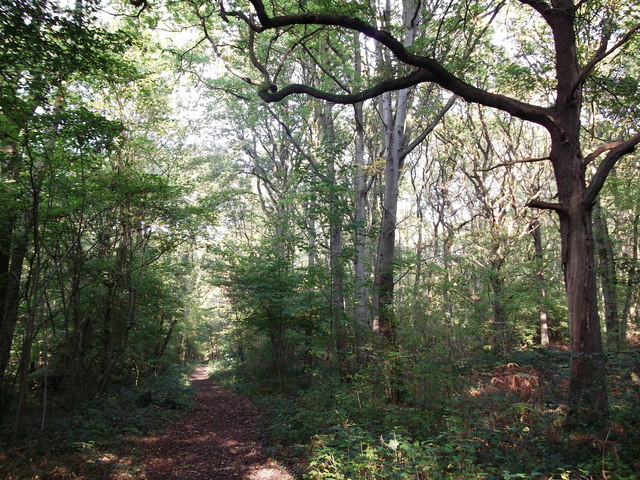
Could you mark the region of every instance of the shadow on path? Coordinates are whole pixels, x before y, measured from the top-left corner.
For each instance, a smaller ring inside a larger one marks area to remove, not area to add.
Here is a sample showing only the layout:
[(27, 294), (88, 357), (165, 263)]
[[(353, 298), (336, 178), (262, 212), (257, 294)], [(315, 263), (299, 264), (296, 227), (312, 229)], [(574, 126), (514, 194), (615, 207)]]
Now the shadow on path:
[(175, 423), (169, 425), (160, 435), (135, 440), (136, 445), (142, 452), (147, 480), (289, 480), (295, 479), (292, 475), (265, 455), (262, 446), (256, 440), (259, 415), (255, 407), (248, 399), (215, 385), (207, 376), (207, 367), (198, 367), (188, 379), (199, 388), (195, 398), (194, 409)]

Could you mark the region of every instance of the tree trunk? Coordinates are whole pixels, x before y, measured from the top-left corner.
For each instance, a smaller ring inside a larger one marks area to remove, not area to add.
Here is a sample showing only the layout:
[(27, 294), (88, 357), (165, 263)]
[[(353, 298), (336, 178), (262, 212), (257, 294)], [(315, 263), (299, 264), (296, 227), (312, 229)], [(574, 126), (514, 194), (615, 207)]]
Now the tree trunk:
[[(40, 223), (40, 217), (39, 212), (40, 208), (41, 176), (31, 176), (31, 193), (32, 197), (31, 212), (32, 221), (30, 223), (32, 234), (33, 252), (30, 256), (26, 293), (27, 315), (27, 320), (20, 357), (19, 369), (18, 398), (17, 410), (15, 422), (16, 430), (20, 430), (26, 404), (27, 384), (33, 344), (36, 334), (36, 320), (40, 311), (41, 303), (44, 297), (41, 293), (41, 287), (40, 282), (43, 264), (41, 252)], [(34, 162), (32, 169), (37, 172), (42, 169), (42, 164)]]
[(9, 285), (10, 279), (11, 251), (12, 241), (15, 219), (14, 215), (3, 212), (0, 221), (0, 326), (3, 319), (7, 297), (7, 290)]
[[(374, 320), (373, 329), (385, 343), (395, 344), (394, 285), (395, 239), (396, 235), (399, 181), (405, 155), (402, 150), (409, 142), (411, 129), (407, 124), (407, 119), (411, 96), (409, 89), (401, 89), (394, 94), (384, 93), (379, 100), (382, 123), (383, 152), (385, 161), (383, 206), (375, 283), (377, 294), (377, 316)], [(413, 44), (417, 30), (418, 4), (410, 0), (403, 0), (403, 26), (405, 27), (403, 44), (409, 46)], [(376, 52), (378, 60), (382, 63), (384, 55), (381, 47), (378, 43)], [(391, 6), (387, 1), (386, 9), (390, 12)]]
[[(309, 272), (314, 272), (316, 265), (318, 252), (317, 244), (316, 218), (314, 212), (318, 209), (315, 200), (311, 200), (306, 208), (309, 213), (308, 217), (307, 236), (308, 249), (307, 256), (307, 267)], [(309, 372), (313, 365), (313, 340), (315, 328), (315, 311), (309, 311), (304, 325), (305, 345), (305, 351), (303, 360), (304, 370)]]
[[(502, 354), (506, 354), (511, 348), (511, 341), (508, 329), (508, 323), (504, 303), (504, 279), (501, 270), (504, 260), (499, 243), (494, 243), (491, 247), (492, 254), (492, 258), (490, 263), (491, 269), (489, 273), (489, 283), (491, 290), (491, 303), (493, 315), (493, 323), (495, 330), (495, 338), (496, 345)], [(495, 238), (491, 241), (495, 242)]]
[(393, 307), (394, 280), (395, 241), (397, 217), (397, 206), (400, 163), (398, 152), (394, 155), (391, 151), (385, 162), (385, 184), (381, 230), (379, 241), (377, 275), (375, 284), (378, 292), (378, 306), (377, 317), (374, 322), (374, 332), (380, 335), (385, 341), (393, 343), (395, 339), (395, 321)]
[[(366, 184), (366, 179), (364, 169), (365, 165), (364, 128), (364, 112), (362, 103), (356, 103), (354, 107), (355, 135), (354, 145), (355, 151), (355, 242), (355, 264), (354, 269), (356, 296), (354, 313), (355, 323), (354, 327), (355, 335), (356, 361), (359, 365), (365, 361), (364, 349), (368, 341), (369, 332), (371, 328), (368, 305), (368, 284), (365, 267), (366, 263), (366, 199), (368, 190)], [(359, 81), (361, 75), (362, 61), (358, 34), (354, 34), (355, 65), (356, 77)]]
[(8, 283), (6, 287), (6, 297), (3, 314), (0, 318), (2, 322), (0, 325), (0, 399), (5, 397), (8, 390), (5, 377), (10, 358), (10, 354), (13, 341), (14, 333), (18, 317), (18, 309), (20, 302), (21, 279), (24, 261), (27, 251), (28, 244), (27, 233), (31, 228), (32, 220), (31, 213), (27, 212), (25, 216), (24, 224), (14, 232), (13, 248), (11, 254), (11, 264), (9, 270)]
[(570, 340), (572, 353), (570, 391), (570, 412), (568, 423), (574, 425), (589, 424), (600, 425), (608, 414), (608, 404), (600, 324), (598, 317), (594, 243), (592, 224), (592, 203), (587, 202), (585, 166), (580, 144), (580, 120), (582, 100), (579, 77), (582, 70), (578, 58), (573, 14), (567, 15), (567, 11), (575, 14), (575, 7), (571, 1), (559, 0), (556, 10), (543, 13), (552, 30), (556, 55), (555, 66), (557, 85), (553, 125), (548, 127), (551, 137), (551, 149), (549, 157), (553, 166), (558, 195), (563, 268), (567, 293)]
[(327, 155), (327, 171), (329, 187), (329, 227), (330, 231), (329, 246), (329, 261), (331, 280), (330, 303), (330, 312), (335, 331), (335, 340), (340, 380), (345, 380), (349, 372), (347, 360), (347, 333), (344, 303), (344, 260), (342, 256), (343, 241), (342, 236), (342, 222), (343, 212), (340, 207), (339, 196), (337, 190), (338, 182), (335, 170), (335, 155), (332, 147), (336, 141), (331, 108), (331, 104), (325, 103), (320, 114), (320, 120), (322, 127), (323, 144)]
[(623, 311), (620, 320), (620, 330), (621, 343), (626, 341), (627, 326), (629, 319), (634, 293), (637, 289), (636, 275), (638, 270), (637, 266), (638, 258), (638, 239), (640, 219), (640, 214), (635, 213), (633, 219), (633, 230), (631, 252), (625, 252), (626, 268), (626, 280), (624, 300)]
[(611, 239), (605, 217), (603, 215), (599, 198), (594, 205), (593, 212), (594, 232), (598, 256), (598, 267), (597, 271), (600, 278), (600, 283), (604, 305), (604, 316), (605, 322), (607, 343), (610, 348), (618, 349), (621, 343), (616, 289), (617, 279), (614, 255)]
[[(552, 149), (551, 156), (556, 175), (556, 180), (561, 208), (559, 212), (562, 249), (562, 260), (567, 294), (570, 340), (572, 354), (571, 365), (570, 396), (569, 400), (571, 411), (568, 421), (572, 425), (590, 424), (599, 425), (608, 414), (608, 402), (605, 381), (605, 368), (597, 304), (597, 295), (594, 254), (594, 242), (592, 226), (592, 206), (584, 203), (585, 194), (584, 171), (578, 149), (578, 134), (575, 130), (574, 142), (567, 142), (564, 134), (557, 140), (552, 137)], [(570, 131), (571, 126), (569, 122), (563, 133)]]
[(539, 221), (536, 219), (530, 224), (530, 232), (533, 238), (534, 242), (535, 275), (538, 286), (540, 298), (539, 309), (539, 319), (540, 341), (540, 345), (544, 347), (549, 346), (548, 321), (548, 314), (545, 303), (546, 301), (546, 292), (544, 271), (543, 264), (543, 256), (542, 235)]

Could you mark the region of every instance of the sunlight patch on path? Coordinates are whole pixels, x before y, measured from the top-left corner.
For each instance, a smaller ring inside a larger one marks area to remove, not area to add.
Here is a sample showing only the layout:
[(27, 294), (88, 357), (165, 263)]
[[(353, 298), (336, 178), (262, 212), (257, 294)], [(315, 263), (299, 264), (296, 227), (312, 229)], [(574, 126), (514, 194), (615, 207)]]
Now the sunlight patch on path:
[(138, 444), (144, 451), (146, 470), (143, 480), (294, 480), (294, 476), (264, 453), (263, 446), (256, 441), (259, 414), (255, 406), (246, 398), (215, 385), (208, 377), (207, 367), (202, 366), (192, 372), (188, 379), (199, 388), (194, 401), (194, 408), (175, 423), (168, 426), (162, 434), (138, 440)]

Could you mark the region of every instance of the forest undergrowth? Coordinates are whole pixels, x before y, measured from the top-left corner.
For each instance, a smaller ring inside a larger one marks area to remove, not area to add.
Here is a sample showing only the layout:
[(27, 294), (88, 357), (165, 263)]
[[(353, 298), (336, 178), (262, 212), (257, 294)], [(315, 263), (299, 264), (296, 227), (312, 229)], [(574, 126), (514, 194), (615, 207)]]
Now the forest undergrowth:
[(394, 404), (386, 401), (383, 373), (378, 369), (365, 370), (347, 382), (341, 382), (327, 371), (288, 377), (284, 382), (269, 380), (256, 368), (228, 368), (217, 362), (213, 374), (214, 380), (251, 397), (263, 412), (264, 443), (272, 446), (272, 452), (305, 479), (358, 480), (381, 479), (556, 479), (613, 480), (636, 479), (640, 468), (639, 350), (610, 354), (608, 358), (611, 416), (605, 428), (593, 429), (586, 425), (573, 430), (566, 428), (567, 403), (570, 354), (566, 351), (534, 348), (511, 353), (508, 359), (485, 355), (459, 365), (432, 365), (431, 370), (440, 374), (420, 379), (421, 386), (405, 388), (403, 401)]
[(96, 480), (109, 478), (123, 480), (135, 478), (140, 471), (140, 465), (136, 460), (136, 453), (128, 439), (161, 429), (172, 419), (190, 409), (194, 390), (186, 377), (192, 366), (173, 365), (161, 374), (148, 376), (136, 384), (115, 385), (110, 388), (108, 394), (85, 402), (73, 409), (65, 408), (53, 392), (48, 400), (50, 406), (43, 427), (41, 393), (34, 391), (31, 406), (24, 428), (18, 432), (13, 431), (10, 420), (6, 423), (0, 436), (0, 478), (7, 480), (40, 479), (59, 480), (75, 479)]

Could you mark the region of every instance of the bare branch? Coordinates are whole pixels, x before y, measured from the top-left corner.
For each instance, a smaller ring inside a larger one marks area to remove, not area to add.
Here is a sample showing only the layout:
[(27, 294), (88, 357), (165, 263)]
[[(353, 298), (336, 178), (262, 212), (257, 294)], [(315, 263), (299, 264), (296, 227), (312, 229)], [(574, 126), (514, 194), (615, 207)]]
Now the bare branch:
[(326, 68), (324, 66), (307, 47), (303, 45), (302, 48), (309, 56), (313, 61), (315, 65), (337, 85), (345, 92), (350, 92), (348, 86), (343, 83), (330, 71)]
[(297, 46), (302, 45), (304, 48), (304, 41), (312, 37), (316, 34), (321, 31), (324, 26), (308, 33), (295, 41), (284, 53), (280, 55), (280, 64), (276, 70), (274, 75), (274, 79), (278, 80), (277, 79), (285, 65), (285, 61), (290, 55)]
[(548, 157), (532, 158), (528, 158), (515, 160), (508, 162), (500, 163), (485, 169), (477, 169), (477, 171), (486, 172), (502, 167), (525, 163), (532, 163), (545, 161), (551, 158), (547, 156)]
[(454, 94), (448, 101), (442, 109), (438, 112), (436, 116), (429, 125), (425, 128), (421, 134), (408, 145), (401, 150), (400, 154), (400, 158), (405, 158), (412, 151), (431, 133), (454, 104), (458, 97)]

